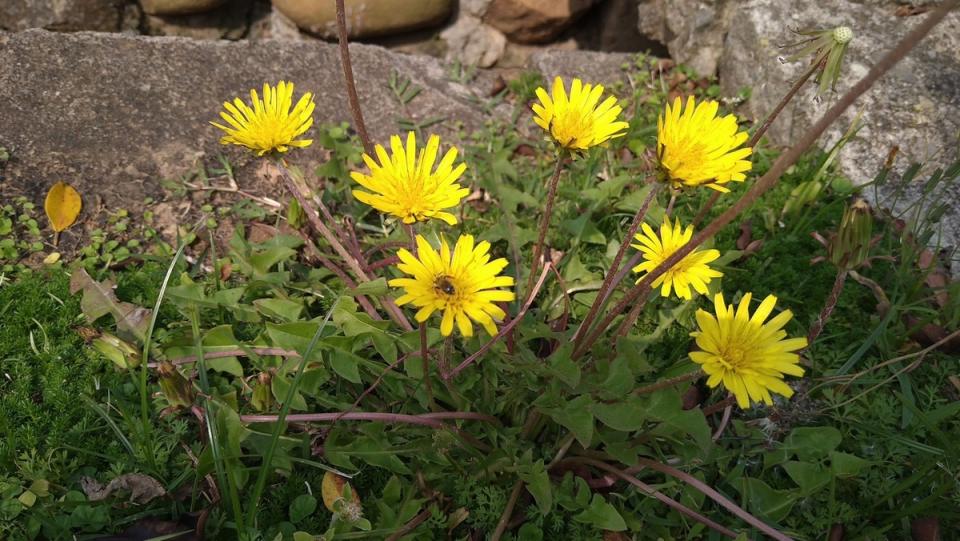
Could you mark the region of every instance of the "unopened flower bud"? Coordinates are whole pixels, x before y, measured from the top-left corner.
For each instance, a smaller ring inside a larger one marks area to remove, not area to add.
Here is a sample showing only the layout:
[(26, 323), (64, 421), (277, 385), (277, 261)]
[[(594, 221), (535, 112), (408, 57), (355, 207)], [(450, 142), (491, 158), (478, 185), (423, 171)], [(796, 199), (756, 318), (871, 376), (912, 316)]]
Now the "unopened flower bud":
[(172, 407), (188, 407), (192, 405), (194, 401), (195, 395), (192, 384), (179, 372), (173, 364), (167, 361), (161, 361), (157, 371), (159, 376), (159, 381), (161, 392)]
[(836, 266), (851, 269), (858, 267), (867, 261), (872, 239), (872, 225), (873, 221), (869, 204), (863, 198), (857, 198), (845, 210), (837, 233), (831, 238), (828, 248), (830, 261)]

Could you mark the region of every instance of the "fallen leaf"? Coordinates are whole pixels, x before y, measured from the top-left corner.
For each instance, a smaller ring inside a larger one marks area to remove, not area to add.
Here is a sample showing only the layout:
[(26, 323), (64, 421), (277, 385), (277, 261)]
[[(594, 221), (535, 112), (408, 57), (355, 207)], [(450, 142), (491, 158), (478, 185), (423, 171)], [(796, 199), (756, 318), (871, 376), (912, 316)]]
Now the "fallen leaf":
[(53, 252), (44, 258), (43, 263), (46, 265), (52, 265), (56, 263), (60, 260), (61, 256), (60, 252)]
[(105, 486), (93, 478), (85, 476), (80, 479), (81, 488), (90, 502), (103, 501), (115, 492), (129, 492), (129, 501), (133, 503), (144, 504), (167, 493), (164, 488), (156, 479), (143, 474), (133, 473), (120, 475), (112, 480)]
[(81, 210), (82, 202), (79, 193), (71, 186), (62, 182), (56, 182), (48, 192), (44, 204), (44, 208), (48, 218), (54, 231), (58, 233), (70, 227), (76, 220)]
[[(325, 472), (322, 482), (322, 496), (324, 505), (330, 512), (335, 512), (334, 503), (343, 497), (344, 488), (349, 485), (346, 478), (331, 472)], [(355, 490), (351, 488), (352, 498), (356, 504), (360, 504), (359, 496)]]
[(92, 323), (104, 315), (110, 314), (115, 318), (118, 331), (130, 334), (141, 342), (145, 337), (149, 322), (151, 310), (118, 300), (114, 291), (115, 286), (109, 279), (98, 283), (83, 269), (78, 269), (72, 273), (70, 283), (70, 291), (72, 295), (82, 291), (81, 310), (85, 316), (88, 323)]

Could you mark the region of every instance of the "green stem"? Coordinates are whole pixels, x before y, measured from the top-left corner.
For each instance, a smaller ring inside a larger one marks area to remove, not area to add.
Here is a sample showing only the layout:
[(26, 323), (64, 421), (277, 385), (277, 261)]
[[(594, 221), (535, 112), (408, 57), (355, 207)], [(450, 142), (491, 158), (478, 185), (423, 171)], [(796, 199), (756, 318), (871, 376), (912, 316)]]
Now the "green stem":
[(192, 305), (190, 312), (190, 319), (197, 361), (197, 369), (201, 393), (199, 399), (201, 401), (208, 442), (210, 447), (216, 473), (220, 487), (226, 488), (230, 501), (238, 533), (245, 532), (244, 519), (240, 505), (238, 492), (234, 480), (234, 476), (227, 474), (225, 461), (221, 451), (217, 421), (211, 411), (209, 399), (210, 390), (199, 322), (200, 317), (198, 305)]
[(254, 522), (256, 519), (258, 506), (269, 474), (272, 469), (272, 462), (279, 442), (280, 436), (284, 428), (284, 422), (289, 412), (291, 403), (300, 385), (302, 377), (309, 359), (317, 344), (322, 333), (329, 321), (335, 308), (342, 297), (337, 297), (318, 328), (304, 352), (293, 381), (286, 393), (269, 444), (259, 471), (251, 499), (250, 509)]

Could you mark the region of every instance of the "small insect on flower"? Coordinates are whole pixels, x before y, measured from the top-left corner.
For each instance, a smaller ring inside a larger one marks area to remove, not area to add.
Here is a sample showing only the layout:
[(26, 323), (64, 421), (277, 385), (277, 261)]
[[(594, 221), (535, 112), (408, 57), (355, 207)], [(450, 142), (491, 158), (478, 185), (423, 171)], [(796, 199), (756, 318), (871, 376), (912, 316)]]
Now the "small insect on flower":
[(765, 322), (772, 312), (777, 300), (773, 295), (766, 296), (751, 318), (749, 311), (752, 294), (745, 294), (735, 311), (733, 305), (726, 305), (722, 294), (718, 293), (714, 300), (716, 316), (699, 309), (696, 314), (699, 330), (691, 333), (701, 351), (690, 352), (690, 359), (700, 365), (708, 376), (707, 385), (713, 389), (721, 384), (734, 395), (739, 406), (745, 409), (756, 401), (772, 405), (771, 391), (789, 398), (794, 392), (784, 381), (784, 375), (803, 376), (804, 370), (799, 364), (799, 356), (796, 352), (806, 347), (807, 338), (788, 338), (782, 329), (793, 316), (787, 309)]
[(473, 322), (479, 323), (491, 336), (497, 333), (496, 321), (502, 320), (507, 314), (494, 303), (512, 301), (515, 297), (513, 292), (496, 288), (514, 286), (513, 277), (498, 275), (507, 266), (507, 259), (501, 258), (490, 261), (490, 244), (486, 241), (475, 244), (473, 236), (467, 235), (460, 236), (452, 251), (446, 240), (442, 240), (439, 252), (432, 247), (423, 237), (418, 235), (416, 239), (417, 247), (417, 257), (404, 248), (397, 252), (401, 262), (397, 267), (401, 272), (411, 276), (389, 280), (390, 286), (404, 288), (404, 294), (397, 299), (397, 305), (411, 304), (419, 308), (415, 317), (418, 322), (424, 322), (436, 311), (442, 311), (441, 332), (442, 336), (450, 336), (455, 322), (462, 336), (473, 336)]
[(535, 90), (540, 102), (531, 106), (535, 114), (534, 122), (548, 133), (559, 146), (573, 150), (584, 150), (603, 143), (610, 139), (623, 136), (630, 125), (626, 122), (617, 120), (622, 111), (615, 97), (610, 96), (600, 103), (604, 89), (602, 85), (583, 84), (580, 79), (574, 79), (568, 96), (562, 79), (558, 77), (554, 80), (551, 97), (543, 87)]
[[(691, 287), (702, 295), (708, 293), (707, 284), (714, 278), (722, 276), (721, 272), (710, 268), (708, 264), (720, 257), (720, 252), (715, 249), (693, 251), (661, 275), (652, 284), (652, 288), (661, 287), (661, 296), (668, 297), (672, 288), (679, 298), (688, 300), (692, 298)], [(647, 223), (642, 224), (642, 233), (637, 233), (634, 238), (640, 243), (630, 245), (640, 250), (645, 261), (633, 268), (634, 272), (650, 272), (668, 258), (675, 252), (689, 242), (692, 237), (694, 230), (691, 224), (684, 230), (681, 225), (679, 219), (672, 225), (668, 217), (661, 226), (659, 237)]]
[(672, 106), (668, 104), (664, 113), (658, 118), (658, 159), (665, 178), (676, 188), (683, 186), (693, 187), (702, 185), (721, 192), (730, 191), (722, 185), (732, 181), (743, 182), (746, 174), (753, 166), (746, 158), (752, 154), (752, 148), (739, 148), (748, 138), (747, 133), (738, 131), (738, 124), (735, 115), (717, 116), (719, 105), (716, 101), (704, 101), (698, 104), (691, 95), (683, 108), (680, 96), (676, 98)]
[(245, 147), (255, 152), (259, 157), (271, 152), (285, 153), (292, 147), (304, 148), (312, 144), (312, 139), (296, 139), (311, 127), (313, 122), (312, 114), (315, 108), (312, 93), (305, 93), (291, 110), (294, 84), (281, 81), (274, 88), (264, 82), (262, 100), (255, 89), (250, 91), (251, 105), (247, 105), (239, 97), (234, 99), (233, 103), (227, 102), (223, 104), (225, 111), (220, 111), (220, 116), (230, 127), (213, 122), (210, 123), (225, 133), (220, 142), (225, 145), (233, 144)]
[(440, 146), (440, 138), (435, 135), (429, 137), (426, 147), (417, 152), (415, 132), (408, 132), (405, 149), (399, 135), (392, 136), (390, 143), (392, 156), (388, 155), (383, 146), (377, 145), (375, 149), (379, 163), (365, 153), (363, 158), (371, 172), (368, 176), (359, 172), (351, 172), (351, 178), (370, 192), (356, 189), (351, 192), (357, 199), (381, 212), (397, 217), (407, 224), (437, 218), (451, 225), (457, 224), (456, 216), (443, 210), (457, 206), (470, 191), (456, 182), (467, 168), (463, 162), (455, 166), (457, 148), (450, 148), (434, 170)]

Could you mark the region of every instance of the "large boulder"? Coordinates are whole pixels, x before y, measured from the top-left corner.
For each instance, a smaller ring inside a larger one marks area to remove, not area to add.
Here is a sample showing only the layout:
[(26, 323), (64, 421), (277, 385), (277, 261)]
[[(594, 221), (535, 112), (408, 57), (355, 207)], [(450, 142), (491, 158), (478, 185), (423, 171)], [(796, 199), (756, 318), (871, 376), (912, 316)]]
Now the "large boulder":
[(0, 31), (19, 31), (31, 28), (43, 28), (56, 31), (79, 31), (83, 30), (102, 31), (117, 31), (121, 28), (126, 0), (0, 0)]
[(466, 66), (477, 66), (483, 68), (492, 67), (503, 55), (507, 44), (507, 40), (503, 33), (489, 25), (483, 23), (481, 19), (471, 14), (461, 13), (455, 22), (441, 32), (440, 37), (446, 44), (446, 51), (445, 56), (448, 61), (456, 61)]
[[(390, 35), (434, 26), (448, 19), (453, 10), (452, 0), (345, 0), (345, 11), (349, 38), (363, 38)], [(272, 0), (274, 6), (298, 25), (301, 29), (326, 38), (337, 37), (335, 0)]]
[[(724, 51), (724, 40), (735, 11), (745, 14), (748, 10), (741, 1), (723, 0), (639, 0), (638, 11), (638, 24), (640, 32), (649, 38), (665, 45), (674, 60), (687, 65), (703, 77), (716, 74), (720, 59)], [(781, 5), (787, 6), (792, 3), (780, 1)]]
[(202, 13), (213, 9), (224, 3), (225, 0), (140, 0), (141, 5), (145, 13), (152, 15), (185, 15), (189, 14)]
[(491, 0), (483, 18), (486, 23), (500, 30), (513, 41), (524, 43), (541, 43), (548, 42), (556, 38), (590, 8), (598, 0)]
[[(142, 0), (145, 13), (142, 26), (143, 34), (159, 36), (178, 36), (199, 39), (229, 39), (234, 40), (250, 37), (254, 21), (270, 17), (270, 7), (253, 0), (232, 0), (222, 5), (218, 5), (221, 0), (203, 0), (187, 2), (180, 0), (154, 5), (155, 14), (146, 8), (150, 5), (146, 0)], [(181, 11), (192, 8), (199, 11)]]
[[(3, 197), (24, 194), (40, 200), (45, 189), (60, 179), (86, 193), (99, 195), (108, 209), (162, 194), (161, 182), (195, 169), (199, 163), (215, 164), (217, 155), (226, 154), (238, 171), (240, 185), (244, 186), (243, 167), (253, 160), (240, 148), (219, 146), (219, 132), (207, 122), (216, 119), (224, 101), (239, 96), (246, 98), (250, 89), (283, 79), (296, 82), (296, 96), (308, 90), (316, 93), (315, 123), (350, 121), (337, 46), (320, 42), (268, 41), (203, 41), (180, 38), (130, 37), (118, 34), (81, 33), (65, 34), (35, 30), (0, 35), (0, 146), (13, 151), (0, 182)], [(380, 47), (354, 44), (351, 48), (354, 71), (368, 129), (378, 143), (401, 130), (397, 122), (399, 115), (417, 121), (439, 117), (445, 121), (429, 129), (450, 140), (461, 124), (468, 131), (481, 127), (487, 117), (472, 103), (476, 98), (469, 88), (449, 81), (444, 65), (436, 59), (395, 54)], [(402, 109), (386, 83), (394, 70), (423, 90)], [(326, 160), (325, 150), (318, 144), (291, 153), (291, 158), (308, 169)]]
[(529, 68), (543, 75), (548, 88), (554, 78), (559, 76), (563, 78), (568, 89), (572, 78), (579, 78), (586, 83), (601, 84), (607, 88), (609, 93), (626, 82), (628, 71), (623, 68), (625, 64), (630, 64), (633, 59), (633, 55), (625, 53), (605, 53), (593, 51), (562, 50), (544, 49), (533, 54), (529, 59), (528, 64)]
[[(898, 171), (913, 161), (926, 163), (929, 169), (947, 164), (957, 159), (958, 134), (960, 130), (960, 12), (955, 11), (835, 123), (820, 143), (829, 146), (849, 127), (858, 113), (862, 113), (862, 130), (841, 151), (839, 162), (842, 171), (856, 183), (866, 183), (875, 176), (893, 147), (899, 147)], [(842, 69), (843, 76), (836, 90), (841, 93), (866, 74), (872, 64), (926, 15), (905, 16), (895, 3), (878, 0), (868, 2), (848, 0), (797, 0), (788, 4), (775, 0), (747, 0), (738, 3), (738, 16), (731, 20), (720, 65), (720, 79), (725, 94), (732, 95), (746, 87), (751, 89), (750, 99), (741, 108), (740, 115), (761, 121), (808, 65), (802, 62), (784, 63), (777, 59), (785, 53), (777, 46), (798, 40), (790, 29), (828, 28), (840, 25), (850, 26), (855, 34)], [(831, 92), (819, 100), (815, 98), (816, 85), (808, 83), (767, 132), (774, 143), (788, 145), (821, 116), (835, 99)], [(953, 185), (951, 195), (940, 198), (951, 206), (943, 221), (945, 243), (957, 245), (960, 238), (960, 186)], [(910, 192), (920, 192), (919, 186), (909, 186), (901, 204), (909, 204), (918, 200)], [(893, 199), (884, 195), (895, 187), (889, 183), (880, 193), (880, 205)]]

